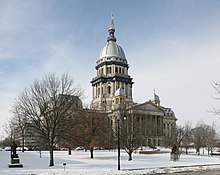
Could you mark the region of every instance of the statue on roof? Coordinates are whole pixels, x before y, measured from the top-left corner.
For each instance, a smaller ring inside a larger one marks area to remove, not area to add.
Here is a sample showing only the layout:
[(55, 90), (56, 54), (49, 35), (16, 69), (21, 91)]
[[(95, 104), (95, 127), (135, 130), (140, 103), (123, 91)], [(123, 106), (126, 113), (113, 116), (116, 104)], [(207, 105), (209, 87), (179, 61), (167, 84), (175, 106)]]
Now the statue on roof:
[(154, 90), (154, 95), (152, 101), (152, 102), (158, 106), (160, 106), (160, 100), (159, 96), (155, 93), (155, 88)]

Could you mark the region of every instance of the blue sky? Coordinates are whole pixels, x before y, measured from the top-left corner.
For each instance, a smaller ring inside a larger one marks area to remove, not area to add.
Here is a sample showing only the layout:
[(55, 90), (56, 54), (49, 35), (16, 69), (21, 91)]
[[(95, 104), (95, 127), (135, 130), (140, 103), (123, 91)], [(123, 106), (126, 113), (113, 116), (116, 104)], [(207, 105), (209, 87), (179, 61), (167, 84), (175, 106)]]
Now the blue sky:
[(161, 0), (113, 0), (109, 1), (103, 0), (58, 0), (0, 0), (0, 97), (0, 117), (4, 123), (10, 116), (10, 110), (14, 100), (22, 90), (32, 84), (35, 79), (40, 79), (44, 74), (54, 72), (58, 75), (68, 71), (78, 85), (79, 83), (85, 91), (86, 98), (83, 102), (87, 104), (91, 101), (91, 86), (90, 81), (95, 75), (95, 65), (101, 49), (105, 45), (112, 12), (114, 15), (117, 41), (123, 48), (130, 66), (129, 73), (135, 83), (133, 87), (133, 97), (135, 102), (145, 102), (151, 98), (155, 89), (161, 100), (162, 105), (173, 109), (178, 119), (178, 124), (184, 124), (185, 121), (190, 120), (195, 124), (199, 120), (209, 123), (213, 121), (219, 123), (219, 118), (207, 112), (214, 107), (218, 108), (219, 103), (212, 98), (214, 91), (211, 85), (212, 81), (220, 81), (220, 38), (220, 0), (171, 0), (167, 1)]

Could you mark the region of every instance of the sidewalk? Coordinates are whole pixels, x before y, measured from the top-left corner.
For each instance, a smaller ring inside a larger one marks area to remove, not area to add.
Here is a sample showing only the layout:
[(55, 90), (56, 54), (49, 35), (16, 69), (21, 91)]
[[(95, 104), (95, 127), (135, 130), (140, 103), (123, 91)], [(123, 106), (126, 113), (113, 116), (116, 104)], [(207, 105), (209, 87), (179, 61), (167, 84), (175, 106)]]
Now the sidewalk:
[(149, 174), (165, 174), (185, 172), (194, 172), (205, 171), (216, 170), (220, 170), (220, 164), (213, 164), (207, 165), (203, 164), (205, 165), (200, 165), (182, 166), (164, 167), (153, 168), (141, 169), (136, 169), (122, 170), (127, 172), (132, 171), (133, 174), (136, 175), (146, 175), (146, 173)]

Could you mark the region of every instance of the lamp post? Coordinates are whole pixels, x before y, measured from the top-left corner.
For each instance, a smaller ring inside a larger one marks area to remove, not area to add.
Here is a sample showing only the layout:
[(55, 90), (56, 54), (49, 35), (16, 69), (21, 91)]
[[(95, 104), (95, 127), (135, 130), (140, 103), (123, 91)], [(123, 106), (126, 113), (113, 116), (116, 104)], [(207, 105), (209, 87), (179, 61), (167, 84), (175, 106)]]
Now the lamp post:
[[(119, 114), (117, 118), (117, 123), (118, 127), (117, 125), (118, 129), (117, 127), (118, 131), (117, 132), (119, 133), (117, 134), (118, 136), (118, 170), (120, 170), (120, 141), (121, 143), (120, 138), (120, 120), (121, 114)], [(126, 120), (126, 115), (124, 112), (123, 116), (123, 120)]]
[(120, 120), (119, 115), (117, 119), (118, 129), (118, 170), (120, 170)]

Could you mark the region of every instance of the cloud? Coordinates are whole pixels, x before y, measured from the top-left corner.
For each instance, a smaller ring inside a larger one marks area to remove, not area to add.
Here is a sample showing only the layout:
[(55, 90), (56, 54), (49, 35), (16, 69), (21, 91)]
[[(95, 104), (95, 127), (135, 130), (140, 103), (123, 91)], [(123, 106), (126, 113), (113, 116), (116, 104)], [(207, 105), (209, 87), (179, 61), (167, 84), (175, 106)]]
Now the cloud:
[[(211, 107), (212, 102), (211, 96), (213, 91), (210, 82), (214, 79), (219, 79), (219, 70), (218, 65), (220, 65), (220, 54), (219, 52), (220, 42), (212, 42), (208, 45), (202, 43), (182, 40), (182, 42), (170, 42), (166, 43), (164, 42), (156, 43), (155, 47), (151, 47), (146, 49), (140, 50), (132, 55), (133, 60), (130, 64), (131, 68), (130, 73), (134, 80), (134, 96), (137, 101), (140, 102), (149, 100), (153, 94), (153, 90), (155, 88), (161, 98), (162, 105), (164, 105), (172, 108), (176, 113), (180, 123), (184, 123), (187, 119), (193, 121), (194, 123), (200, 119), (212, 121), (216, 119), (212, 115), (207, 112)], [(133, 57), (137, 52), (137, 57)], [(193, 119), (192, 115), (196, 115)]]
[[(90, 81), (89, 77), (86, 75), (91, 75), (91, 70), (94, 70), (93, 69), (92, 65), (88, 70), (88, 64), (84, 64), (83, 56), (81, 56), (86, 54), (87, 53), (82, 53), (76, 48), (76, 44), (74, 40), (70, 38), (65, 38), (67, 39), (61, 40), (57, 43), (51, 44), (48, 48), (48, 53), (44, 59), (41, 66), (40, 70), (34, 69), (37, 75), (38, 71), (42, 73), (42, 74), (46, 74), (50, 72), (54, 72), (58, 75), (60, 75), (64, 73), (64, 72), (68, 72), (75, 82), (75, 85), (79, 84), (86, 92), (85, 96), (89, 97), (90, 91), (90, 85), (89, 81)], [(89, 99), (87, 99), (87, 103)]]

